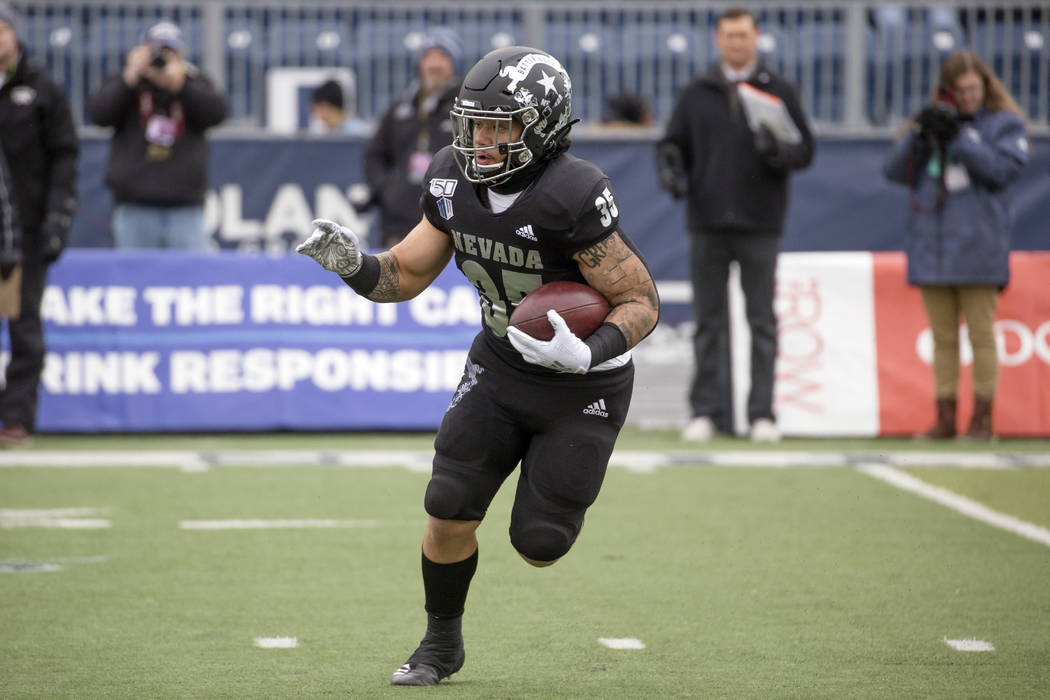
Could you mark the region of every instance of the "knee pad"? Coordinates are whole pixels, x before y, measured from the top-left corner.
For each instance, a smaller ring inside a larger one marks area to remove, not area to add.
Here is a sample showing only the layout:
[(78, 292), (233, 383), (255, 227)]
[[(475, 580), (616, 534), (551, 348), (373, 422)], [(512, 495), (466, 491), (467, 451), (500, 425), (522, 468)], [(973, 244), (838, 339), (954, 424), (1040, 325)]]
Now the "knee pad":
[(427, 513), (435, 518), (449, 520), (479, 520), (483, 518), (485, 512), (475, 512), (477, 509), (471, 505), (468, 491), (461, 483), (445, 474), (434, 474), (428, 484), (425, 495), (424, 506)]
[(577, 533), (576, 529), (569, 525), (554, 523), (544, 523), (523, 527), (516, 527), (512, 525), (510, 532), (511, 543), (520, 554), (530, 560), (548, 562), (561, 558), (570, 550), (576, 538)]

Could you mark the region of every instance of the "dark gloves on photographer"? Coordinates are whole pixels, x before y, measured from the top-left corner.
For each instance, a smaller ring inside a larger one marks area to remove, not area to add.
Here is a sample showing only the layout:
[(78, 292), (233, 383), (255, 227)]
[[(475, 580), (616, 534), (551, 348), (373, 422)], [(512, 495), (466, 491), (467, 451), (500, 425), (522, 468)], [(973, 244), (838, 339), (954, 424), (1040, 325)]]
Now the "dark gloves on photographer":
[(65, 247), (72, 221), (71, 215), (55, 212), (50, 212), (41, 226), (41, 254), (45, 263), (49, 264), (55, 262), (62, 253)]
[(927, 139), (931, 139), (943, 144), (950, 142), (955, 137), (959, 130), (959, 121), (957, 112), (952, 106), (939, 103), (935, 103), (924, 108), (916, 117), (916, 123), (918, 124), (921, 136)]
[(688, 190), (684, 168), (684, 160), (680, 148), (673, 143), (665, 142), (659, 145), (657, 149), (657, 167), (660, 185), (676, 199), (683, 197), (687, 194)]

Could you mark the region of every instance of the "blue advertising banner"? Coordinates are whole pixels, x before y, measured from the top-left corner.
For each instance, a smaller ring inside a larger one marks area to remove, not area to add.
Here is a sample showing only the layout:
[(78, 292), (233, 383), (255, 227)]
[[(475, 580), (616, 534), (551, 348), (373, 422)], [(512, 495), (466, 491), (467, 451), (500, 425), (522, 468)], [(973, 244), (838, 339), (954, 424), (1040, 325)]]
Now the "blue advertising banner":
[(436, 429), (458, 383), (470, 343), (481, 327), (477, 294), (452, 265), (418, 298), (399, 304), (376, 304), (357, 295), (339, 279), (302, 256), (230, 253), (139, 252), (70, 250), (53, 266), (42, 306), (48, 352), (41, 387), (38, 430), (45, 432), (244, 430)]

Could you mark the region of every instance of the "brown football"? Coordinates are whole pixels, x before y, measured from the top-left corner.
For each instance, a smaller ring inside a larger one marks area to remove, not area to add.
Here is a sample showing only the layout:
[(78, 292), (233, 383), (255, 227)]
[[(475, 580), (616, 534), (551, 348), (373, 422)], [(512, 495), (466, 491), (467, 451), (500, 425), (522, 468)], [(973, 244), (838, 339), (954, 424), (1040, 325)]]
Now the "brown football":
[(584, 284), (570, 281), (556, 281), (542, 285), (526, 295), (514, 309), (510, 317), (510, 325), (539, 340), (549, 340), (554, 336), (554, 331), (545, 313), (551, 309), (556, 310), (577, 337), (584, 339), (591, 335), (604, 321), (610, 308), (606, 299), (596, 290)]

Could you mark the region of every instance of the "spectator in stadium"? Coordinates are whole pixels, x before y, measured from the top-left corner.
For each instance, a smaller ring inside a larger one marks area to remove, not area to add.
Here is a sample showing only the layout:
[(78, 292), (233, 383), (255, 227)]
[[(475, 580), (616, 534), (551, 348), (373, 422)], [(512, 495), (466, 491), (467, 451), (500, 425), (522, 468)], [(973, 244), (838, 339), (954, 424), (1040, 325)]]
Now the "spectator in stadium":
[(314, 89), (311, 96), (311, 115), (315, 129), (327, 134), (336, 134), (356, 136), (367, 136), (371, 134), (371, 128), (367, 123), (353, 115), (353, 110), (346, 105), (345, 93), (342, 85), (335, 80), (327, 80)]
[(184, 57), (186, 46), (179, 26), (165, 20), (147, 28), (142, 43), (129, 51), (123, 71), (108, 77), (89, 101), (89, 116), (97, 125), (113, 127), (106, 181), (114, 196), (112, 228), (116, 248), (159, 248), (206, 249), (208, 242), (204, 225), (203, 206), (207, 182), (208, 152), (206, 130), (221, 123), (228, 113), (225, 98), (213, 85), (212, 81)]
[[(744, 8), (729, 8), (718, 17), (715, 39), (722, 59), (683, 89), (656, 152), (660, 184), (676, 198), (687, 196), (691, 254), (690, 261), (696, 329), (694, 337), (695, 370), (689, 397), (692, 418), (683, 431), (682, 440), (704, 442), (711, 440), (728, 419), (722, 407), (729, 402), (719, 395), (724, 376), (723, 339), (728, 337), (727, 282), (730, 262), (738, 261), (751, 337), (751, 383), (747, 406), (751, 440), (775, 443), (780, 437), (773, 410), (774, 368), (777, 351), (777, 323), (773, 307), (776, 266), (788, 200), (789, 173), (808, 166), (813, 157), (814, 143), (795, 88), (761, 61), (756, 51), (759, 33), (755, 16)], [(743, 82), (780, 100), (790, 119), (781, 121), (780, 137), (765, 123), (753, 131), (737, 88)]]
[(605, 105), (602, 122), (602, 126), (623, 127), (648, 127), (652, 125), (654, 120), (651, 108), (645, 97), (635, 93), (618, 93), (608, 98)]
[(965, 435), (982, 441), (993, 438), (992, 411), (998, 375), (998, 359), (994, 327), (998, 294), (1009, 282), (1009, 262), (1012, 188), (1029, 158), (1024, 114), (992, 71), (976, 54), (963, 49), (950, 55), (942, 65), (938, 90), (895, 145), (884, 167), (889, 180), (910, 186), (912, 208), (906, 245), (909, 283), (919, 287), (932, 331), (934, 346), (933, 364), (936, 421), (924, 437), (942, 439), (956, 436), (957, 388), (959, 377), (959, 317), (964, 315), (973, 352), (974, 411)]
[[(629, 350), (653, 329), (660, 305), (648, 267), (619, 226), (617, 205), (608, 178), (592, 164), (567, 154), (571, 115), (571, 79), (556, 59), (537, 49), (517, 46), (491, 51), (468, 72), (453, 108), (453, 144), (437, 152), (426, 174), (421, 217), (403, 241), (379, 255), (362, 255), (360, 241), (351, 230), (329, 221), (315, 221), (316, 231), (296, 249), (342, 277), (356, 292), (376, 302), (401, 302), (422, 293), (451, 259), (480, 293), (483, 326), (469, 353), (463, 377), (436, 436), (433, 472), (424, 498), (428, 519), (422, 546), (422, 569), (428, 625), (421, 644), (390, 680), (394, 685), (433, 685), (459, 670), (465, 661), (461, 624), (468, 588), (478, 562), (476, 531), (501, 483), (521, 464), (510, 526), (510, 541), (527, 563), (540, 567), (551, 565), (567, 553), (580, 533), (586, 510), (597, 497), (615, 441), (628, 411), (634, 372)], [(555, 332), (551, 341), (537, 340), (508, 325), (508, 314), (527, 292), (556, 279), (590, 284), (611, 302), (605, 322), (585, 340), (577, 337), (555, 311), (547, 312)]]
[(451, 126), (448, 116), (458, 90), (458, 76), (461, 70), (462, 48), (458, 35), (447, 27), (435, 27), (427, 33), (416, 56), (417, 78), (406, 92), (391, 105), (382, 116), (364, 154), (364, 174), (370, 190), (370, 203), (377, 204), (380, 212), (379, 223), (380, 243), (384, 248), (396, 244), (416, 222), (420, 214), (418, 203), (422, 190), (422, 179), (435, 153), (452, 142)]
[(0, 235), (0, 285), (17, 286), (6, 301), (17, 302), (17, 314), (9, 303), (5, 310), (10, 340), (10, 357), (6, 370), (6, 385), (0, 393), (0, 444), (16, 446), (26, 444), (35, 430), (38, 392), (46, 352), (40, 311), (49, 266), (60, 256), (67, 242), (76, 203), (76, 164), (80, 145), (69, 105), (63, 89), (48, 77), (42, 66), (27, 57), (21, 45), (22, 18), (12, 5), (0, 1), (0, 144), (4, 163), (9, 166), (0, 183)]

